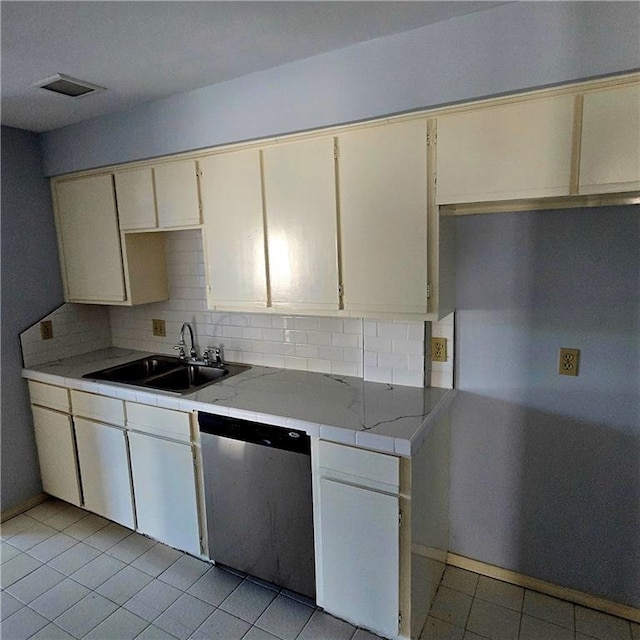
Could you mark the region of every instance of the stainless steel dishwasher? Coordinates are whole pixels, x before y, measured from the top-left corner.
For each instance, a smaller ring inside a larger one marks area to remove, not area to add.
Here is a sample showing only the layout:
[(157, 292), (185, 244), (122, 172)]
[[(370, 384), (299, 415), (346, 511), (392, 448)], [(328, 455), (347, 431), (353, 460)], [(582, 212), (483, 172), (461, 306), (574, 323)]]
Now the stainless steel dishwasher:
[(217, 563), (229, 566), (315, 599), (315, 579), (310, 446), (310, 437), (301, 431), (199, 412), (198, 417), (201, 436), (209, 550), (210, 558)]

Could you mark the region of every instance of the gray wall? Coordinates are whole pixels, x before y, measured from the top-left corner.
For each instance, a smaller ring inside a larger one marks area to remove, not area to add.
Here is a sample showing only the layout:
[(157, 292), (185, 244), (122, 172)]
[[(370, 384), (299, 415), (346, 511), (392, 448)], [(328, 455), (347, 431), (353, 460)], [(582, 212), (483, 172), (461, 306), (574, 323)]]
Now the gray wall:
[[(599, 209), (471, 216), (457, 219), (457, 396), (454, 406), (451, 479), (451, 552), (637, 607), (640, 603), (640, 222), (637, 207), (614, 207)], [(576, 378), (561, 376), (556, 373), (559, 347), (581, 349), (580, 375)]]
[(352, 121), (476, 98), (626, 71), (640, 67), (640, 8), (637, 2), (516, 2), (415, 30), (375, 40), (238, 79), (153, 102), (131, 110), (52, 131), (43, 135), (43, 151), (46, 176), (77, 170)]
[(19, 377), (22, 366), (19, 334), (62, 302), (63, 296), (51, 201), (48, 182), (43, 178), (39, 142), (36, 134), (2, 126), (1, 133), (1, 284), (1, 360), (2, 364), (1, 391), (1, 445), (2, 453), (0, 506), (3, 511), (10, 509), (31, 498), (41, 491), (41, 487), (26, 382)]

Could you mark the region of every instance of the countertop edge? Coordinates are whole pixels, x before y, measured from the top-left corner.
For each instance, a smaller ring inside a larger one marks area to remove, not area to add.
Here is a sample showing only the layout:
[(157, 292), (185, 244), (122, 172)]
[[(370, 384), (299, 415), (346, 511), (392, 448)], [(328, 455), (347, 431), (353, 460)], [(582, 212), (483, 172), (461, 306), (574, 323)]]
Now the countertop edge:
[(238, 418), (277, 426), (294, 428), (304, 431), (310, 436), (349, 446), (405, 457), (409, 457), (419, 449), (431, 427), (452, 403), (455, 392), (451, 390), (443, 396), (426, 416), (411, 438), (397, 437), (313, 422), (287, 416), (249, 411), (244, 409), (226, 406), (221, 402), (213, 403), (203, 402), (183, 396), (176, 396), (154, 391), (143, 390), (115, 383), (105, 383), (74, 377), (69, 377), (26, 367), (20, 372), (23, 378), (33, 381), (85, 392), (96, 393), (121, 400), (191, 413), (199, 411)]

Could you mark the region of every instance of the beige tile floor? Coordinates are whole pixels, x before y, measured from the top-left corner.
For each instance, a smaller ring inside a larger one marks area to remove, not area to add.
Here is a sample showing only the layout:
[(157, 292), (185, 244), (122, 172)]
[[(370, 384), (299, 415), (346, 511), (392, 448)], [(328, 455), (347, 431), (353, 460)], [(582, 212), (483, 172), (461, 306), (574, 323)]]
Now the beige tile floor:
[[(50, 500), (2, 524), (0, 528), (1, 590), (0, 612), (2, 640), (183, 640), (190, 639), (256, 640), (374, 640), (378, 637), (318, 610), (311, 601), (248, 576), (203, 562), (66, 503)], [(640, 626), (448, 566), (421, 640), (477, 639), (562, 640), (640, 640)]]
[(454, 567), (448, 565), (437, 593), (428, 619), (421, 636), (422, 640), (640, 640), (640, 625), (526, 589)]

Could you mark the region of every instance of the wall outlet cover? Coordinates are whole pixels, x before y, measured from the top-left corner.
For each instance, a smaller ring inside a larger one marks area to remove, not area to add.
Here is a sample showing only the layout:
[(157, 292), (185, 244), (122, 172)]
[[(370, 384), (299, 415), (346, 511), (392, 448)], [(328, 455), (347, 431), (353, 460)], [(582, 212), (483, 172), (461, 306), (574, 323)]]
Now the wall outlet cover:
[(439, 337), (431, 337), (431, 360), (434, 362), (447, 362), (447, 339)]
[(579, 360), (580, 352), (578, 349), (566, 348), (560, 348), (558, 373), (561, 375), (574, 376), (578, 376), (579, 370)]
[(152, 322), (153, 335), (160, 337), (166, 337), (166, 330), (165, 321), (161, 319), (153, 319)]
[(40, 321), (40, 334), (42, 340), (48, 340), (53, 338), (53, 328), (51, 320)]

